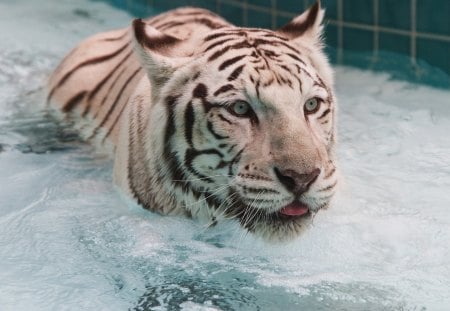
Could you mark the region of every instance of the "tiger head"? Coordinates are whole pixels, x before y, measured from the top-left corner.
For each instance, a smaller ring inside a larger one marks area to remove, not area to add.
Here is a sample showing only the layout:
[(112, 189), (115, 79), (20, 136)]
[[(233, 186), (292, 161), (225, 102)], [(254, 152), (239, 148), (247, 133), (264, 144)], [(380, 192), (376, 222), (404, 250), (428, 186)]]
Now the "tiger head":
[(332, 70), (322, 50), (321, 39), (323, 12), (318, 3), (277, 31), (249, 28), (223, 27), (196, 37), (181, 39), (161, 32), (140, 20), (133, 21), (136, 50), (152, 86), (152, 114), (150, 121), (151, 158), (158, 162), (156, 167), (164, 177), (165, 188), (192, 214), (207, 214), (213, 222), (220, 218), (235, 218), (247, 230), (267, 240), (288, 240), (300, 234), (308, 225), (316, 212), (328, 206), (336, 188), (337, 178), (334, 154), (336, 101), (333, 92)]

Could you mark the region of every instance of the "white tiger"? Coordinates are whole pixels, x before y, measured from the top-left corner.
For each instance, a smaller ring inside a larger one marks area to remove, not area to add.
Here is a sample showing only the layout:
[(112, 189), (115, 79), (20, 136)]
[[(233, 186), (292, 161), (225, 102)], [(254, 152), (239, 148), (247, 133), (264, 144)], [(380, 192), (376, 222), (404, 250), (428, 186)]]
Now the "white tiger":
[(65, 58), (50, 78), (48, 99), (65, 113), (78, 117), (84, 136), (101, 144), (111, 144), (114, 149), (114, 178), (116, 183), (146, 208), (162, 214), (181, 214), (206, 219), (212, 225), (223, 219), (236, 219), (243, 228), (267, 240), (280, 241), (291, 239), (301, 233), (308, 225), (314, 213), (329, 205), (336, 189), (337, 177), (334, 151), (336, 135), (336, 102), (333, 90), (332, 70), (322, 50), (321, 36), (324, 11), (318, 2), (308, 10), (277, 31), (236, 27), (209, 11), (196, 8), (180, 8), (146, 20), (135, 19), (129, 28), (98, 34), (84, 41)]

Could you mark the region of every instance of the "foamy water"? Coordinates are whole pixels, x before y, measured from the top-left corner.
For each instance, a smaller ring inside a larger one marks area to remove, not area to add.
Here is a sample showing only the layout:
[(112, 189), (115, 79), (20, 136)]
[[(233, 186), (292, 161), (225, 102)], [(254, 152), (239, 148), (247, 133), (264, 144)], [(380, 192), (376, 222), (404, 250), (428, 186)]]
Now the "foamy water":
[(0, 201), (0, 310), (231, 310), (447, 310), (450, 306), (450, 92), (389, 80), (389, 76), (345, 68), (337, 68), (337, 93), (339, 101), (339, 155), (344, 181), (334, 207), (318, 214), (311, 229), (296, 241), (283, 245), (268, 245), (244, 233), (232, 221), (209, 230), (188, 219), (160, 216), (147, 212), (119, 195), (111, 181), (112, 161), (80, 140), (70, 128), (57, 122), (42, 108), (43, 94), (40, 88), (49, 72), (67, 51), (82, 38), (94, 32), (128, 25), (131, 17), (102, 3), (86, 1), (14, 1), (0, 0)]

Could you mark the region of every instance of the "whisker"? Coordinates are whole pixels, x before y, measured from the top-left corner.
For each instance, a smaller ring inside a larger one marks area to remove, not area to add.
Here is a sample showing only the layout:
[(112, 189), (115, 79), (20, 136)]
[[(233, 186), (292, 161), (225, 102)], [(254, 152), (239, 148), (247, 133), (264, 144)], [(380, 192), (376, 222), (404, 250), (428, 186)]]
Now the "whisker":
[(218, 213), (220, 214), (213, 215), (217, 218), (223, 218), (225, 213), (227, 209), (226, 207), (222, 209), (222, 207), (230, 201), (234, 195), (236, 195), (237, 194), (233, 193), (223, 201), (218, 207), (216, 211), (220, 212)]
[(176, 182), (189, 182), (193, 181), (206, 180), (211, 178), (212, 177), (233, 177), (233, 175), (229, 175), (220, 174), (216, 175), (210, 175), (206, 177), (197, 178), (183, 179), (174, 179), (171, 181)]
[(228, 188), (228, 185), (226, 185), (218, 188), (215, 189), (219, 189), (215, 191), (209, 194), (209, 195), (198, 201), (190, 204), (184, 205), (186, 207), (191, 207), (200, 204), (208, 199), (213, 196)]
[[(250, 215), (252, 216), (246, 219), (244, 218), (245, 223), (244, 224), (244, 228), (246, 228), (249, 223), (253, 220), (256, 215), (258, 211), (259, 210), (254, 208), (254, 204), (257, 200), (258, 198), (262, 193), (263, 192), (259, 192), (252, 202), (248, 205), (246, 210), (250, 212), (250, 213), (254, 212), (254, 215)], [(245, 213), (244, 216), (245, 218)]]
[(337, 179), (335, 182), (321, 189), (317, 190), (317, 192), (323, 192), (333, 189), (337, 184)]

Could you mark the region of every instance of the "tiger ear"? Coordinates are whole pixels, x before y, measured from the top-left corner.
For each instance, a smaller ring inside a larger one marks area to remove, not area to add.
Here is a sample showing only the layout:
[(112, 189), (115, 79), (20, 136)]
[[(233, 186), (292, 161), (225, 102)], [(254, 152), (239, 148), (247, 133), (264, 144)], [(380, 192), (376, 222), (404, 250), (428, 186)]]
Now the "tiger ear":
[(325, 10), (321, 8), (320, 0), (318, 0), (314, 5), (300, 15), (296, 17), (287, 24), (277, 30), (280, 33), (286, 37), (294, 41), (307, 41), (313, 44), (318, 47), (322, 47), (322, 43), (321, 39), (323, 28), (322, 24)]
[(168, 81), (174, 71), (179, 67), (188, 61), (189, 58), (185, 57), (178, 57), (176, 52), (182, 44), (183, 40), (177, 38), (163, 33), (139, 19), (135, 19), (132, 24), (134, 40), (134, 48), (140, 60), (141, 64), (145, 70), (151, 82), (154, 93), (159, 93), (159, 89)]

